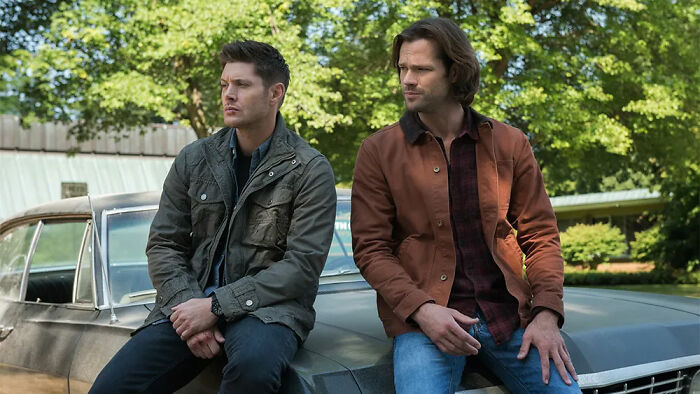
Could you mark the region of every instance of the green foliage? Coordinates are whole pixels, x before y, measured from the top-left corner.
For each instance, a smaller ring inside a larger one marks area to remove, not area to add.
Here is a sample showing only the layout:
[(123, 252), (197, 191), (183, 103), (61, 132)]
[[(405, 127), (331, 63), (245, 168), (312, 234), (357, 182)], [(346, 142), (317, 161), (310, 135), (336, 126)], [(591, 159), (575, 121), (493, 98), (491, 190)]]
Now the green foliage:
[[(47, 30), (35, 50), (18, 50), (13, 52), (11, 68), (4, 75), (12, 75), (15, 88), (24, 95), (18, 106), (26, 122), (37, 120), (67, 121), (79, 120), (71, 132), (81, 140), (92, 138), (103, 132), (114, 132), (131, 127), (142, 127), (154, 121), (176, 122), (193, 127), (198, 136), (204, 137), (222, 125), (218, 81), (220, 74), (218, 54), (222, 45), (236, 39), (253, 39), (271, 43), (287, 58), (292, 73), (289, 91), (283, 109), (289, 125), (313, 143), (318, 134), (331, 132), (336, 125), (347, 121), (344, 114), (326, 111), (326, 106), (343, 98), (330, 85), (338, 73), (338, 69), (322, 66), (302, 35), (305, 27), (290, 22), (292, 2), (266, 0), (222, 1), (187, 0), (164, 2), (82, 0), (74, 3), (62, 3), (57, 11), (50, 16)], [(306, 2), (315, 7), (323, 7), (328, 3), (321, 0)]]
[(660, 246), (660, 253), (662, 261), (674, 268), (687, 268), (692, 270), (694, 266), (690, 262), (700, 260), (700, 159), (692, 163), (689, 161), (684, 169), (677, 169), (678, 177), (664, 178), (662, 192), (669, 198), (669, 203), (661, 216), (660, 231), (665, 240)]
[(656, 225), (646, 230), (639, 232), (635, 232), (635, 240), (630, 242), (630, 254), (631, 258), (637, 261), (655, 261), (660, 260), (662, 244), (665, 240), (660, 231), (660, 226)]
[(591, 225), (581, 224), (569, 227), (566, 231), (561, 234), (561, 240), (562, 254), (566, 262), (573, 264), (581, 264), (585, 267), (595, 269), (600, 263), (609, 261), (610, 257), (622, 254), (626, 248), (624, 236), (617, 227), (610, 226), (606, 224), (595, 224)]
[(564, 282), (565, 286), (606, 286), (644, 284), (700, 284), (700, 273), (684, 273), (666, 269), (655, 269), (649, 272), (628, 273), (620, 272), (575, 271), (566, 270)]
[(697, 105), (700, 98), (700, 3), (696, 0), (456, 1), (442, 0), (406, 0), (379, 2), (372, 0), (248, 0), (232, 1), (179, 0), (152, 2), (91, 0), (39, 2), (32, 0), (13, 0), (9, 4), (20, 7), (21, 13), (3, 13), (3, 31), (28, 33), (3, 35), (14, 39), (0, 55), (0, 110), (20, 114), (24, 121), (80, 121), (72, 131), (81, 140), (128, 127), (141, 127), (153, 121), (190, 124), (201, 138), (221, 125), (218, 83), (220, 68), (216, 55), (224, 43), (245, 37), (268, 42), (279, 48), (291, 66), (291, 85), (282, 110), (290, 126), (330, 158), (338, 182), (351, 182), (356, 152), (362, 139), (377, 129), (397, 121), (403, 110), (401, 90), (389, 58), (392, 38), (411, 22), (426, 16), (446, 16), (459, 23), (473, 43), (480, 60), (482, 84), (473, 106), (482, 113), (523, 129), (530, 138), (551, 195), (657, 186), (670, 200), (659, 230), (667, 239), (663, 258), (676, 267), (700, 257), (700, 198), (700, 112)]

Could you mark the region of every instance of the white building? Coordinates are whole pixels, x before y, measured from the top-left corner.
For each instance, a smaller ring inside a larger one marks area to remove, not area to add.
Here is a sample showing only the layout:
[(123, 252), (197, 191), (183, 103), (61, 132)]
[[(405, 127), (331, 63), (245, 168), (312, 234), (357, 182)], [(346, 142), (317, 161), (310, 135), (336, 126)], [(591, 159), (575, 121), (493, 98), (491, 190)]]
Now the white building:
[[(137, 131), (126, 133), (127, 137), (115, 140), (113, 136), (103, 135), (98, 139), (78, 144), (74, 137), (68, 138), (68, 126), (57, 124), (34, 124), (28, 129), (21, 128), (18, 117), (9, 115), (0, 115), (0, 219), (34, 205), (76, 195), (147, 191), (160, 189), (174, 158), (183, 147), (197, 138), (192, 129), (170, 125), (151, 125), (156, 130), (141, 134)], [(80, 152), (69, 155), (70, 150)]]

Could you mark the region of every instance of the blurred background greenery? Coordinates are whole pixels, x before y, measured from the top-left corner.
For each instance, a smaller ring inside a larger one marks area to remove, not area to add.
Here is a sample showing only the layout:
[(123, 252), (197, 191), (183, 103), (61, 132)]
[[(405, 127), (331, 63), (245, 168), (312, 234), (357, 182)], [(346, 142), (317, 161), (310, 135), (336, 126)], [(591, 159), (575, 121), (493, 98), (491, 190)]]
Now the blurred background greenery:
[[(398, 81), (389, 59), (392, 38), (410, 23), (424, 17), (445, 16), (459, 23), (472, 41), (482, 66), (482, 85), (473, 107), (486, 115), (518, 127), (528, 135), (552, 196), (643, 188), (660, 191), (668, 202), (663, 211), (654, 215), (655, 231), (645, 235), (637, 259), (654, 261), (659, 268), (681, 272), (697, 271), (700, 259), (700, 121), (698, 111), (700, 83), (700, 2), (696, 0), (404, 0), (400, 1), (332, 0), (235, 0), (111, 1), (101, 0), (1, 0), (0, 5), (0, 113), (19, 115), (25, 125), (37, 121), (70, 122), (72, 134), (82, 141), (103, 134), (157, 122), (190, 126), (201, 138), (221, 127), (218, 53), (222, 45), (238, 38), (265, 41), (279, 48), (291, 67), (291, 84), (282, 111), (290, 126), (330, 159), (339, 185), (350, 185), (358, 144), (372, 132), (399, 119), (403, 106)], [(590, 263), (572, 257), (569, 262), (584, 265)], [(565, 249), (575, 238), (566, 236)]]

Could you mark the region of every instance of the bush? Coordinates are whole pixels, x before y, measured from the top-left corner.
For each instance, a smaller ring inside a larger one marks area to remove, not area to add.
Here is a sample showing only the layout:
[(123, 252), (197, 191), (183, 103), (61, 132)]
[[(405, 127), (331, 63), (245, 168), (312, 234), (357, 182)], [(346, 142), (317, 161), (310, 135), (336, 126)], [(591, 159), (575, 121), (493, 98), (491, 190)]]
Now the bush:
[(660, 230), (660, 226), (656, 225), (646, 230), (639, 232), (635, 232), (635, 240), (630, 243), (631, 248), (630, 253), (632, 258), (638, 261), (660, 261), (662, 256), (662, 252), (664, 237)]
[(669, 269), (655, 269), (649, 272), (627, 273), (617, 272), (577, 271), (566, 270), (564, 284), (567, 286), (605, 286), (642, 284), (696, 284), (700, 283), (700, 273), (690, 273)]
[(585, 267), (592, 269), (596, 268), (598, 264), (609, 261), (611, 256), (617, 256), (625, 252), (626, 249), (625, 238), (619, 229), (606, 224), (596, 224), (590, 225), (582, 224), (578, 224), (568, 228), (565, 232), (561, 233), (562, 255), (567, 262), (573, 264), (581, 264)]

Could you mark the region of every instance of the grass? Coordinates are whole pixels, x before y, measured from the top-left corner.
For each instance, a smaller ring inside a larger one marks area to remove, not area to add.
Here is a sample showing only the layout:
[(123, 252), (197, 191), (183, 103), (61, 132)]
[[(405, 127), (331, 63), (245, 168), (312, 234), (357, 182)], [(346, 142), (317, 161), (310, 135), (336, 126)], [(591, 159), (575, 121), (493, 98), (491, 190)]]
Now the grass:
[(641, 284), (637, 285), (627, 285), (605, 286), (589, 286), (591, 287), (618, 290), (624, 290), (645, 292), (661, 294), (674, 295), (697, 298), (700, 298), (700, 285), (694, 284)]

